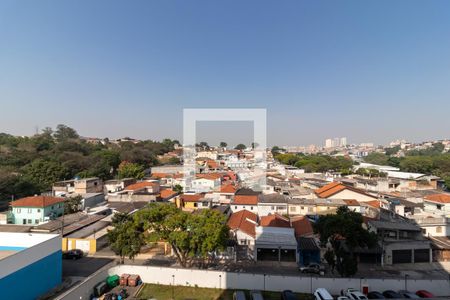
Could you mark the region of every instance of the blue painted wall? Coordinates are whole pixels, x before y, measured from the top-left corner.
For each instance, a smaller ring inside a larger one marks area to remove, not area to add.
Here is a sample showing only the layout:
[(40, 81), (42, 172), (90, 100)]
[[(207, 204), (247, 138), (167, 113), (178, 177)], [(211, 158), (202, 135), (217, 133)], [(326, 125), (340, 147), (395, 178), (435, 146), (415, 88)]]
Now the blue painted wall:
[(0, 251), (20, 251), (26, 249), (26, 247), (22, 247), (10, 246), (0, 246)]
[(42, 295), (61, 283), (62, 273), (62, 251), (58, 251), (50, 255), (7, 276), (0, 279), (0, 293), (2, 299), (15, 300), (33, 300)]

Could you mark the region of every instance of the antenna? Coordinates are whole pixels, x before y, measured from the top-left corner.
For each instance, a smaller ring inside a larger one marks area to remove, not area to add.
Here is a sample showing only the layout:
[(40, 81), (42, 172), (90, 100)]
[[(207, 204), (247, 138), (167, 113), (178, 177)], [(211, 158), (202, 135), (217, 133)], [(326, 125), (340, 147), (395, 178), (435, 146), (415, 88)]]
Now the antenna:
[(37, 124), (35, 127), (35, 135), (38, 135), (39, 133), (39, 127)]

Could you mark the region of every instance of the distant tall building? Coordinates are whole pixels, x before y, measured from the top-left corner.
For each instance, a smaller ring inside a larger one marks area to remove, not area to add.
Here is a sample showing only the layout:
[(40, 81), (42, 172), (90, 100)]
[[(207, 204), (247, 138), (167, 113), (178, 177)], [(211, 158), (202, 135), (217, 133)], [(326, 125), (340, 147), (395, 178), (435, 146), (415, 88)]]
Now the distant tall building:
[(340, 137), (342, 138), (337, 137), (332, 139), (330, 138), (329, 138), (325, 140), (325, 148), (326, 148), (345, 147), (347, 144), (347, 138), (345, 137)]

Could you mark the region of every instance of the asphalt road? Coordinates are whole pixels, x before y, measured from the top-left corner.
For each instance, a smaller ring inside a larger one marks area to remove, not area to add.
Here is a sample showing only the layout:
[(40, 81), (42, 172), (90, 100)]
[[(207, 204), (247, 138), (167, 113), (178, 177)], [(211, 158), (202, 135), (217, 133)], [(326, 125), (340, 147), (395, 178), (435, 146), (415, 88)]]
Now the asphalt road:
[(95, 272), (104, 266), (112, 262), (115, 259), (109, 258), (84, 257), (77, 260), (63, 259), (63, 277), (87, 277)]

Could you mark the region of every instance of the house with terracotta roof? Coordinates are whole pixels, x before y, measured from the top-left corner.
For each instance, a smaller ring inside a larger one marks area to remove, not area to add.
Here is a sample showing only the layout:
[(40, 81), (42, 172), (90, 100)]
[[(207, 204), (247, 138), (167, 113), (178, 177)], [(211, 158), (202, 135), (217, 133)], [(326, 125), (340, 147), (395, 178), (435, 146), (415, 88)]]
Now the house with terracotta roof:
[(19, 199), (11, 202), (11, 210), (9, 213), (9, 222), (18, 225), (33, 225), (45, 222), (63, 215), (64, 211), (64, 203), (65, 199), (60, 197), (44, 196), (32, 196)]
[(353, 199), (357, 201), (362, 202), (377, 200), (377, 197), (367, 193), (363, 190), (346, 185), (339, 182), (332, 182), (320, 188), (315, 190), (315, 193), (318, 198), (339, 199)]
[(177, 207), (181, 208), (182, 209), (192, 211), (192, 210), (212, 208), (213, 204), (213, 199), (211, 198), (206, 198), (204, 193), (185, 193), (177, 197)]
[(237, 212), (241, 210), (248, 210), (256, 213), (257, 211), (258, 199), (259, 195), (235, 195), (233, 200), (230, 204), (231, 209), (233, 212)]
[(171, 189), (164, 189), (160, 191), (160, 197), (161, 201), (173, 201), (173, 198), (177, 196), (179, 194)]
[(212, 194), (218, 197), (220, 203), (223, 204), (230, 204), (232, 201), (237, 190), (237, 187), (233, 184), (227, 183), (229, 184), (222, 183), (220, 190), (216, 191), (213, 191)]
[(159, 182), (155, 180), (149, 181), (142, 181), (131, 184), (127, 186), (121, 191), (108, 195), (108, 201), (117, 202), (154, 202), (159, 199), (160, 191), (160, 186)]
[(262, 216), (260, 219), (260, 226), (267, 227), (274, 227), (287, 228), (291, 228), (290, 220), (287, 218), (278, 214), (269, 214), (271, 215)]
[(450, 194), (446, 193), (437, 193), (439, 194), (434, 194), (428, 195), (423, 198), (424, 210), (424, 211), (433, 213), (442, 216), (449, 216), (450, 218)]
[(227, 223), (230, 230), (232, 236), (236, 241), (238, 245), (244, 246), (248, 248), (247, 250), (253, 251), (254, 247), (255, 238), (256, 232), (256, 227), (258, 224), (258, 216), (254, 213), (247, 210), (241, 210), (231, 215)]
[(197, 193), (201, 193), (213, 191), (220, 189), (221, 181), (221, 175), (217, 173), (206, 173), (204, 174), (197, 174), (195, 179), (193, 179), (191, 183), (190, 190)]

